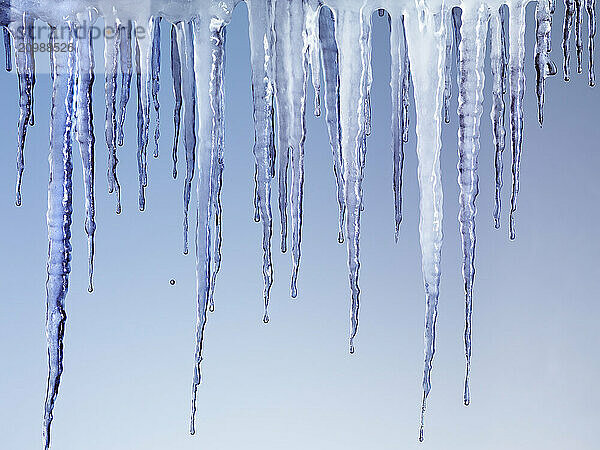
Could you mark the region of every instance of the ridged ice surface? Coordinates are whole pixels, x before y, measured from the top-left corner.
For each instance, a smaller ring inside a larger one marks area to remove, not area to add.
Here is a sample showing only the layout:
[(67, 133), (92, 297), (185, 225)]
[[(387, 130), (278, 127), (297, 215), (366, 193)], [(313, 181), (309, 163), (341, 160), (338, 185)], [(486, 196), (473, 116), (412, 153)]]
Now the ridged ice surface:
[[(347, 247), (350, 292), (349, 349), (355, 352), (359, 321), (360, 221), (364, 209), (362, 184), (371, 125), (371, 20), (375, 12), (389, 20), (391, 55), (391, 165), (394, 212), (394, 233), (397, 240), (402, 220), (402, 172), (410, 125), (415, 127), (420, 197), (420, 238), (425, 299), (424, 361), (420, 440), (424, 437), (425, 410), (431, 389), (441, 275), (443, 200), (440, 163), (442, 123), (452, 121), (451, 98), (457, 92), (459, 216), (463, 253), (462, 269), (465, 289), (465, 322), (464, 337), (466, 364), (463, 403), (470, 404), (471, 331), (475, 268), (475, 226), (481, 115), (485, 96), (491, 97), (492, 136), (482, 137), (495, 147), (495, 228), (502, 224), (501, 192), (504, 149), (510, 147), (512, 180), (508, 227), (510, 239), (515, 239), (524, 123), (525, 7), (530, 0), (244, 0), (248, 8), (255, 142), (253, 148), (255, 169), (254, 218), (262, 227), (263, 322), (269, 322), (268, 308), (273, 280), (272, 249), (273, 217), (271, 201), (273, 186), (277, 186), (282, 252), (290, 251), (292, 262), (291, 297), (297, 297), (300, 270), (303, 202), (305, 126), (307, 88), (315, 93), (314, 115), (324, 115), (329, 136), (339, 215), (338, 241)], [(238, 0), (162, 0), (135, 2), (131, 0), (19, 0), (0, 4), (7, 70), (16, 69), (19, 95), (16, 148), (16, 204), (21, 205), (21, 182), (25, 165), (27, 129), (34, 124), (35, 63), (32, 36), (23, 32), (41, 21), (67, 30), (66, 42), (74, 51), (51, 53), (52, 103), (50, 130), (50, 182), (48, 192), (47, 339), (49, 372), (44, 413), (43, 446), (49, 448), (51, 424), (63, 366), (63, 341), (66, 319), (65, 306), (71, 254), (72, 143), (77, 140), (83, 169), (89, 284), (92, 291), (95, 247), (95, 130), (101, 127), (108, 158), (108, 190), (115, 195), (116, 213), (121, 211), (121, 185), (118, 174), (119, 149), (123, 144), (126, 114), (135, 114), (137, 124), (138, 208), (146, 209), (149, 153), (159, 157), (160, 109), (159, 98), (161, 60), (168, 59), (172, 75), (174, 141), (168, 143), (175, 179), (181, 171), (183, 207), (183, 252), (188, 253), (190, 245), (190, 215), (196, 214), (194, 241), (197, 278), (197, 319), (189, 432), (194, 433), (207, 312), (214, 310), (215, 287), (221, 262), (221, 226), (223, 215), (220, 198), (223, 177), (225, 144), (223, 83), (226, 29)], [(586, 53), (589, 85), (594, 85), (595, 0), (565, 0), (566, 13), (561, 23), (563, 77), (568, 81), (573, 70), (583, 72)], [(535, 91), (538, 101), (538, 121), (543, 124), (546, 79), (557, 72), (550, 45), (555, 0), (538, 0), (535, 16)], [(104, 81), (96, 80), (92, 36), (76, 32), (100, 18), (116, 32), (104, 38)], [(104, 84), (104, 125), (92, 121), (92, 88)], [(484, 91), (486, 49), (489, 44), (491, 92)], [(161, 31), (170, 36), (170, 56), (160, 58)], [(136, 92), (135, 108), (129, 100), (133, 82)], [(414, 101), (416, 116), (409, 118), (409, 103)], [(51, 43), (61, 44), (53, 32)], [(457, 81), (451, 74), (456, 65)]]

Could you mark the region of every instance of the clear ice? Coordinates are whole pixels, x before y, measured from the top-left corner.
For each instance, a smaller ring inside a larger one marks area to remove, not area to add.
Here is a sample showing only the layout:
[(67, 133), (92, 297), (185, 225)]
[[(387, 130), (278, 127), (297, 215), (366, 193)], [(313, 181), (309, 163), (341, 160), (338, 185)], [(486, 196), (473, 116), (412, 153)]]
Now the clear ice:
[[(486, 45), (490, 46), (492, 138), (495, 154), (495, 228), (500, 228), (503, 156), (507, 138), (510, 142), (512, 178), (509, 236), (514, 240), (524, 124), (525, 9), (530, 0), (245, 0), (248, 9), (255, 141), (253, 149), (255, 168), (254, 218), (262, 227), (264, 323), (269, 322), (268, 308), (273, 281), (272, 248), (273, 219), (271, 199), (273, 185), (277, 185), (282, 253), (288, 249), (288, 221), (292, 264), (291, 297), (297, 297), (301, 251), (306, 103), (309, 75), (315, 96), (314, 113), (318, 117), (324, 109), (333, 163), (339, 220), (338, 241), (347, 245), (350, 291), (349, 352), (355, 352), (359, 320), (360, 221), (363, 210), (363, 175), (366, 162), (367, 139), (371, 132), (371, 39), (373, 14), (388, 18), (390, 27), (392, 115), (391, 119), (392, 183), (394, 206), (394, 235), (397, 241), (402, 219), (402, 172), (409, 131), (409, 101), (414, 101), (420, 208), (420, 238), (425, 299), (423, 390), (419, 439), (423, 440), (425, 412), (431, 387), (441, 271), (443, 200), (440, 163), (442, 123), (450, 121), (454, 63), (457, 71), (459, 220), (463, 251), (462, 268), (465, 292), (465, 321), (464, 338), (466, 365), (463, 402), (470, 404), (471, 326), (475, 272), (475, 226), (481, 115), (483, 107)], [(170, 27), (170, 59), (175, 107), (173, 112), (172, 175), (178, 177), (178, 148), (185, 154), (185, 177), (183, 181), (183, 252), (189, 252), (189, 213), (193, 184), (196, 188), (195, 254), (197, 278), (197, 318), (190, 423), (190, 432), (194, 434), (197, 390), (200, 382), (207, 311), (213, 311), (216, 280), (221, 262), (221, 193), (224, 165), (224, 77), (226, 28), (239, 0), (157, 0), (141, 4), (128, 0), (19, 0), (0, 3), (0, 23), (3, 27), (6, 71), (16, 67), (19, 99), (16, 163), (16, 205), (20, 206), (27, 129), (34, 124), (35, 66), (32, 31), (36, 20), (52, 26), (51, 44), (67, 43), (73, 51), (51, 52), (52, 100), (50, 127), (50, 182), (48, 192), (47, 337), (49, 373), (44, 413), (43, 446), (50, 447), (50, 429), (63, 366), (63, 341), (66, 319), (65, 307), (71, 256), (72, 143), (76, 138), (82, 159), (90, 293), (93, 288), (95, 217), (95, 141), (92, 105), (95, 66), (92, 35), (85, 31), (100, 18), (115, 32), (104, 36), (105, 140), (108, 152), (108, 190), (116, 196), (116, 213), (121, 212), (121, 187), (117, 172), (119, 147), (123, 146), (124, 128), (132, 81), (137, 89), (138, 208), (145, 210), (148, 181), (148, 148), (154, 116), (153, 155), (159, 156), (160, 26)], [(595, 0), (565, 0), (566, 12), (562, 26), (563, 77), (571, 79), (571, 47), (574, 40), (577, 73), (583, 72), (584, 42), (584, 16), (587, 12), (588, 82), (594, 86)], [(535, 15), (535, 63), (539, 122), (542, 126), (546, 79), (558, 72), (551, 58), (551, 30), (556, 0), (538, 0)]]

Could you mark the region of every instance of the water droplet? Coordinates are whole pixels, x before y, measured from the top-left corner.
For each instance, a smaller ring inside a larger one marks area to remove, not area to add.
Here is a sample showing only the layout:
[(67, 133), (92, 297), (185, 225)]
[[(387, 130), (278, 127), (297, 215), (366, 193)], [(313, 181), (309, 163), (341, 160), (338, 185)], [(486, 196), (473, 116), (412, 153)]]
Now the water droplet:
[(176, 282), (175, 279), (171, 279), (169, 282), (171, 286), (175, 285)]

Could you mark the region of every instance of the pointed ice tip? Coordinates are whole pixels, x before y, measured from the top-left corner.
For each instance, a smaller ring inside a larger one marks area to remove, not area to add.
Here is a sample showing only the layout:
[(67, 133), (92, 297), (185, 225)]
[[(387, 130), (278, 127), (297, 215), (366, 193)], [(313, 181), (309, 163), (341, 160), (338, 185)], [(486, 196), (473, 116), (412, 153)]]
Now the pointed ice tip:
[(189, 252), (187, 248), (183, 250), (183, 254), (186, 255), (188, 255)]
[(88, 293), (92, 293), (94, 289), (92, 284), (91, 283), (88, 287)]
[(495, 221), (494, 225), (495, 229), (500, 229), (501, 225), (500, 221), (499, 219), (495, 219)]
[(338, 234), (338, 242), (339, 244), (343, 244), (344, 242), (344, 236), (343, 232), (340, 231)]
[(20, 207), (22, 203), (21, 202), (21, 198), (18, 196), (15, 201), (15, 205), (18, 207)]
[(263, 317), (263, 323), (268, 324), (270, 319), (269, 318), (268, 314), (266, 312)]
[(215, 309), (215, 308), (214, 304), (210, 304), (209, 307), (209, 312), (213, 313)]
[(286, 253), (287, 249), (286, 243), (287, 242), (283, 241), (281, 243), (281, 251), (282, 253)]
[(418, 437), (419, 442), (423, 442), (424, 438), (424, 426), (422, 425), (420, 426), (419, 435), (419, 439)]

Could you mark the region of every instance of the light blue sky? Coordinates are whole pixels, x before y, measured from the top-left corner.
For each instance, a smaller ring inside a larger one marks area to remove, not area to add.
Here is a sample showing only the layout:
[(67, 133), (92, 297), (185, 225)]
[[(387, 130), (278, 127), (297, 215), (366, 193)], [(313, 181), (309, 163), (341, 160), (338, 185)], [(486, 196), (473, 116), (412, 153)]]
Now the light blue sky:
[[(196, 438), (187, 434), (194, 343), (195, 289), (193, 256), (181, 256), (182, 180), (171, 180), (172, 98), (167, 39), (163, 40), (161, 157), (150, 162), (146, 213), (137, 211), (137, 173), (135, 155), (135, 98), (128, 110), (126, 145), (120, 151), (119, 177), (123, 188), (123, 215), (114, 215), (114, 199), (106, 194), (106, 150), (103, 140), (103, 79), (96, 79), (95, 108), (97, 139), (97, 247), (95, 293), (88, 295), (81, 167), (76, 150), (74, 177), (73, 260), (65, 344), (65, 367), (53, 427), (54, 450), (195, 449), (328, 450), (401, 449), (596, 449), (599, 394), (595, 386), (600, 369), (597, 327), (600, 282), (598, 233), (600, 194), (598, 180), (600, 128), (597, 119), (600, 91), (588, 88), (586, 75), (574, 76), (568, 87), (559, 76), (548, 81), (544, 130), (537, 126), (533, 66), (533, 4), (528, 7), (526, 121), (516, 242), (507, 240), (508, 185), (503, 192), (504, 211), (501, 231), (493, 230), (493, 152), (487, 99), (483, 116), (473, 339), (472, 406), (462, 406), (463, 352), (463, 299), (457, 214), (456, 115), (444, 129), (443, 176), (445, 201), (444, 246), (437, 347), (424, 444), (417, 443), (421, 391), (424, 300), (418, 239), (418, 197), (413, 128), (405, 161), (404, 218), (399, 245), (393, 244), (393, 205), (391, 183), (388, 21), (375, 17), (374, 47), (373, 134), (369, 140), (364, 190), (365, 210), (362, 221), (361, 318), (356, 355), (347, 355), (349, 296), (345, 247), (337, 244), (337, 209), (325, 121), (308, 116), (307, 127), (304, 226), (298, 300), (289, 300), (290, 259), (278, 252), (278, 225), (274, 234), (275, 281), (268, 326), (262, 323), (261, 229), (253, 220), (252, 116), (246, 10), (240, 5), (228, 30), (226, 81), (227, 137), (223, 197), (223, 263), (215, 294), (216, 310), (208, 322)], [(41, 74), (36, 85), (36, 125), (28, 134), (22, 208), (14, 208), (14, 156), (18, 93), (14, 74), (0, 73), (3, 98), (0, 107), (5, 148), (0, 157), (0, 203), (2, 211), (0, 333), (0, 448), (15, 450), (39, 448), (46, 373), (44, 329), (49, 78)], [(555, 20), (553, 58), (560, 67), (561, 20)], [(508, 151), (504, 179), (511, 179)], [(456, 110), (456, 88), (451, 109)], [(561, 3), (555, 16), (562, 19)]]

